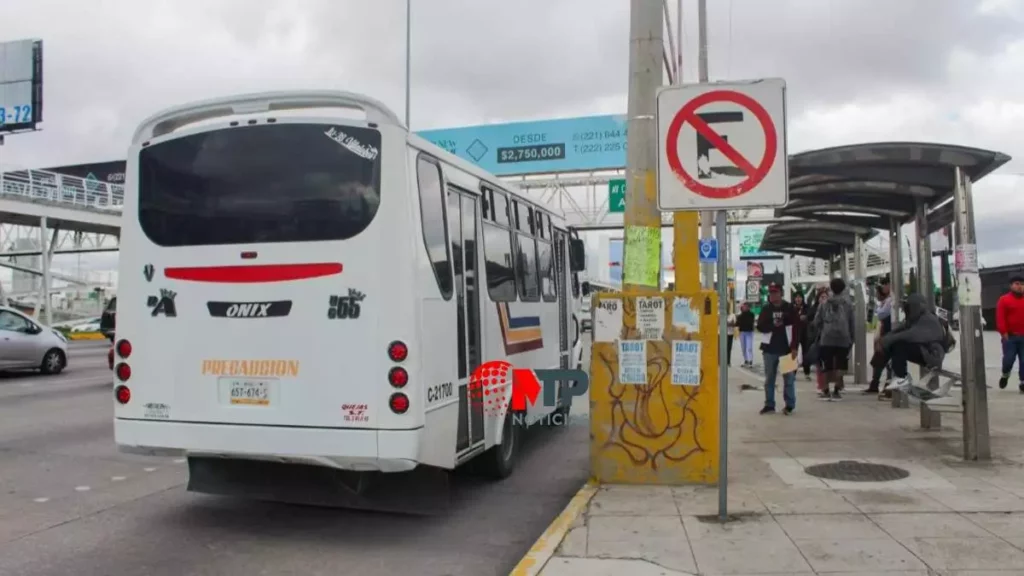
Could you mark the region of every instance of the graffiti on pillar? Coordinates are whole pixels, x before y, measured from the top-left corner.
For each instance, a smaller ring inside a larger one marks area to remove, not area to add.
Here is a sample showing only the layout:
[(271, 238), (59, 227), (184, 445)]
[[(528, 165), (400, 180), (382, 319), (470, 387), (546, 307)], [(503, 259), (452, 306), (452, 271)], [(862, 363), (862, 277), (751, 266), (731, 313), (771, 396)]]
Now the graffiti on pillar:
[[(717, 479), (717, 430), (708, 430), (717, 427), (717, 386), (704, 386), (714, 382), (714, 374), (706, 374), (707, 359), (717, 356), (717, 346), (704, 343), (699, 387), (671, 385), (672, 340), (715, 341), (716, 328), (711, 321), (701, 322), (702, 331), (692, 333), (674, 325), (668, 316), (663, 339), (647, 341), (647, 384), (622, 384), (620, 380), (616, 344), (595, 343), (591, 392), (592, 439), (598, 452), (592, 468), (596, 477), (603, 481), (648, 481), (661, 483), (692, 482), (711, 482)], [(625, 296), (621, 339), (642, 339), (637, 327), (635, 299)], [(692, 314), (703, 315), (705, 308), (702, 298), (692, 298)]]

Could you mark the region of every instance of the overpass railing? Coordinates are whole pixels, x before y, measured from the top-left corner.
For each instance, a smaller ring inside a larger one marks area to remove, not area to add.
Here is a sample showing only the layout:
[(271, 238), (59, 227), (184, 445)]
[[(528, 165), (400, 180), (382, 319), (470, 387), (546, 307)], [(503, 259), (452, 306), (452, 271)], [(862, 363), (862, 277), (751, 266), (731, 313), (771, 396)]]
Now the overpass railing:
[(22, 170), (0, 173), (0, 197), (50, 202), (67, 207), (120, 211), (124, 201), (124, 189), (123, 185), (104, 182), (40, 170)]

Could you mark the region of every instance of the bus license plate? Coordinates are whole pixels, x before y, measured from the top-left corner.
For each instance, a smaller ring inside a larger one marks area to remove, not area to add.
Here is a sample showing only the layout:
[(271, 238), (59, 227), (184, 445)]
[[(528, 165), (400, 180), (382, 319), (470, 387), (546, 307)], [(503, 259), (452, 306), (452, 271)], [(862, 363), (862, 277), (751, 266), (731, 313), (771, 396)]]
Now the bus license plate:
[(228, 382), (228, 398), (231, 405), (269, 406), (271, 402), (271, 381), (265, 380), (235, 379)]

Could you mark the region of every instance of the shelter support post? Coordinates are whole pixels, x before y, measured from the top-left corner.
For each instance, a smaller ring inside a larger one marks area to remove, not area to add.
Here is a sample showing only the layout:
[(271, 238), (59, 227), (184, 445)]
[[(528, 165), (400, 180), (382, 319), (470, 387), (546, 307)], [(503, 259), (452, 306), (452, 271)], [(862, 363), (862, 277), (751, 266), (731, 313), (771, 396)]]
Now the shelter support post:
[(931, 303), (935, 303), (934, 290), (934, 283), (932, 265), (931, 239), (928, 230), (926, 205), (919, 201), (917, 205), (916, 219), (917, 239), (916, 246), (918, 266), (917, 272), (919, 292)]
[(842, 247), (840, 254), (840, 264), (841, 268), (839, 277), (845, 281), (848, 285), (850, 281), (849, 268), (849, 253), (847, 247)]
[[(890, 257), (890, 286), (893, 302), (891, 319), (894, 326), (902, 320), (902, 304), (905, 294), (903, 267), (902, 237), (901, 224), (898, 220), (892, 219), (890, 223), (889, 237)], [(898, 390), (892, 390), (892, 404), (893, 408), (909, 408), (909, 398)]]
[(867, 334), (867, 306), (866, 273), (863, 238), (858, 234), (855, 239), (853, 259), (854, 263), (854, 281), (851, 285), (850, 289), (855, 298), (855, 316), (856, 320), (854, 334), (854, 373), (853, 378), (855, 384), (865, 384), (868, 380)]
[[(932, 267), (931, 244), (927, 221), (927, 205), (919, 199), (916, 204), (915, 227), (916, 231), (917, 275), (918, 291), (926, 300), (933, 309), (935, 301), (934, 292), (934, 286), (932, 274)], [(931, 383), (932, 389), (937, 389), (940, 383), (936, 380)], [(923, 377), (927, 370), (922, 366), (919, 373)]]
[(957, 258), (957, 279), (960, 327), (959, 347), (961, 359), (961, 371), (963, 390), (963, 458), (968, 461), (989, 460), (991, 455), (983, 336), (981, 322), (981, 286), (978, 269), (971, 179), (958, 167), (955, 171), (954, 196), (954, 221), (956, 249), (963, 256)]

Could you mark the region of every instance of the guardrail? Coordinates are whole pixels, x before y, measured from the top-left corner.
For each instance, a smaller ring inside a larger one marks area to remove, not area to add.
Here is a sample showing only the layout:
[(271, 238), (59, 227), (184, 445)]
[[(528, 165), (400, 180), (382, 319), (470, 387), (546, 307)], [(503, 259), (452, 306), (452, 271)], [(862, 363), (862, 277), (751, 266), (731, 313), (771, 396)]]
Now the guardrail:
[(0, 173), (0, 197), (45, 201), (67, 207), (120, 211), (124, 201), (124, 189), (123, 185), (109, 183), (41, 170), (21, 170)]

